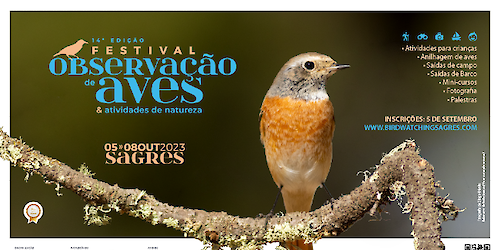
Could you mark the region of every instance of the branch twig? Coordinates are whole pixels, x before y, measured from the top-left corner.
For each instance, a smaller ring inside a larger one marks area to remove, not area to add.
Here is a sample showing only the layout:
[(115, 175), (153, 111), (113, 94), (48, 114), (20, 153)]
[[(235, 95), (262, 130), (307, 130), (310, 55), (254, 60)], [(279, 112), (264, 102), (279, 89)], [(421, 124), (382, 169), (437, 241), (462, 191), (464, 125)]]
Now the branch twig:
[(37, 174), (43, 177), (47, 183), (71, 190), (85, 200), (88, 204), (85, 208), (85, 220), (90, 224), (102, 225), (108, 223), (110, 218), (106, 214), (102, 217), (98, 212), (107, 213), (113, 210), (121, 214), (127, 214), (147, 221), (154, 225), (164, 225), (184, 232), (185, 236), (195, 237), (206, 244), (210, 243), (214, 246), (228, 246), (234, 249), (257, 249), (267, 243), (304, 239), (308, 242), (314, 242), (325, 236), (336, 236), (347, 229), (368, 212), (373, 215), (381, 205), (399, 198), (403, 193), (408, 193), (408, 202), (405, 207), (406, 212), (411, 212), (411, 219), (413, 226), (412, 234), (415, 238), (415, 249), (445, 249), (440, 239), (441, 231), (439, 216), (455, 216), (461, 211), (454, 205), (452, 200), (436, 196), (433, 168), (426, 160), (421, 157), (414, 141), (406, 141), (384, 156), (375, 172), (364, 180), (362, 184), (350, 193), (311, 212), (302, 212), (288, 213), (282, 216), (275, 215), (269, 218), (266, 225), (266, 217), (242, 218), (222, 212), (210, 212), (173, 206), (159, 201), (142, 190), (120, 188), (117, 184), (111, 185), (93, 178), (89, 170), (83, 165), (78, 172), (59, 161), (43, 155), (38, 151), (33, 149), (20, 140), (12, 138), (0, 129), (0, 157), (23, 169), (28, 175)]

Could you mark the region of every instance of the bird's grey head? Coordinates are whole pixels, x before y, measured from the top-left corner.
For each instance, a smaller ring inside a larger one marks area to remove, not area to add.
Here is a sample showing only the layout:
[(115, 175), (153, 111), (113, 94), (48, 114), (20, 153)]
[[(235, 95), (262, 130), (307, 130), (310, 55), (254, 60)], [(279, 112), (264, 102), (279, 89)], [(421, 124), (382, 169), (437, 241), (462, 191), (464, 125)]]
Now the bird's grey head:
[(340, 65), (328, 56), (314, 52), (309, 52), (298, 55), (290, 59), (280, 70), (267, 94), (268, 97), (274, 96), (298, 98), (296, 99), (314, 100), (328, 98), (328, 95), (326, 91), (326, 80), (337, 71), (343, 69), (350, 67), (349, 65)]

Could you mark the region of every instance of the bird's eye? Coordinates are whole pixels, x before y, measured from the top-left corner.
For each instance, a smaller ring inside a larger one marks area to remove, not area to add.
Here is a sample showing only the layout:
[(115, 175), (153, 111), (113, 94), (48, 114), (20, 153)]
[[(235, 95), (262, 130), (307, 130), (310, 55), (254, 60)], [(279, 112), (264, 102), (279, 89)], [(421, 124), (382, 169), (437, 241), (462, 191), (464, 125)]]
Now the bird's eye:
[(315, 65), (314, 62), (308, 61), (307, 60), (304, 64), (304, 68), (308, 70), (310, 70), (314, 69)]

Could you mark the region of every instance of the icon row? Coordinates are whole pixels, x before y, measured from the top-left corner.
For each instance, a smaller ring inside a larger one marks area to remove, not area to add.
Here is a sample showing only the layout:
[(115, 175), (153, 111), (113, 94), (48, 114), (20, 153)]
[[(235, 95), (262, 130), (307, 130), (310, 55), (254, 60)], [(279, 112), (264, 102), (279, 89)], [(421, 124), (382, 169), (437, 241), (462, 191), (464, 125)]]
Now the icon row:
[[(416, 39), (420, 41), (424, 41), (428, 40), (429, 36), (426, 33), (422, 32), (416, 36)], [(444, 40), (444, 36), (441, 32), (437, 32), (434, 36), (435, 41), (440, 41)], [(452, 35), (451, 40), (454, 41), (460, 41), (463, 39), (462, 38), (458, 32), (456, 32)], [(477, 40), (477, 34), (474, 32), (472, 32), (468, 34), (468, 39), (473, 42)], [(409, 33), (405, 31), (402, 35), (402, 37), (403, 41), (410, 41), (410, 35)]]

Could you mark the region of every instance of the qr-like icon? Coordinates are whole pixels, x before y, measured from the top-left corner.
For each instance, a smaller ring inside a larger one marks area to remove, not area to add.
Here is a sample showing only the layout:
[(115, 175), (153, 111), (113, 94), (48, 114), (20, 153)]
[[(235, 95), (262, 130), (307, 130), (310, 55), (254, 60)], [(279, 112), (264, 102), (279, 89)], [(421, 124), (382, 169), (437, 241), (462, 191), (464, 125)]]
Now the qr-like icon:
[(464, 246), (464, 250), (489, 250), (491, 249), (490, 244), (465, 244)]

